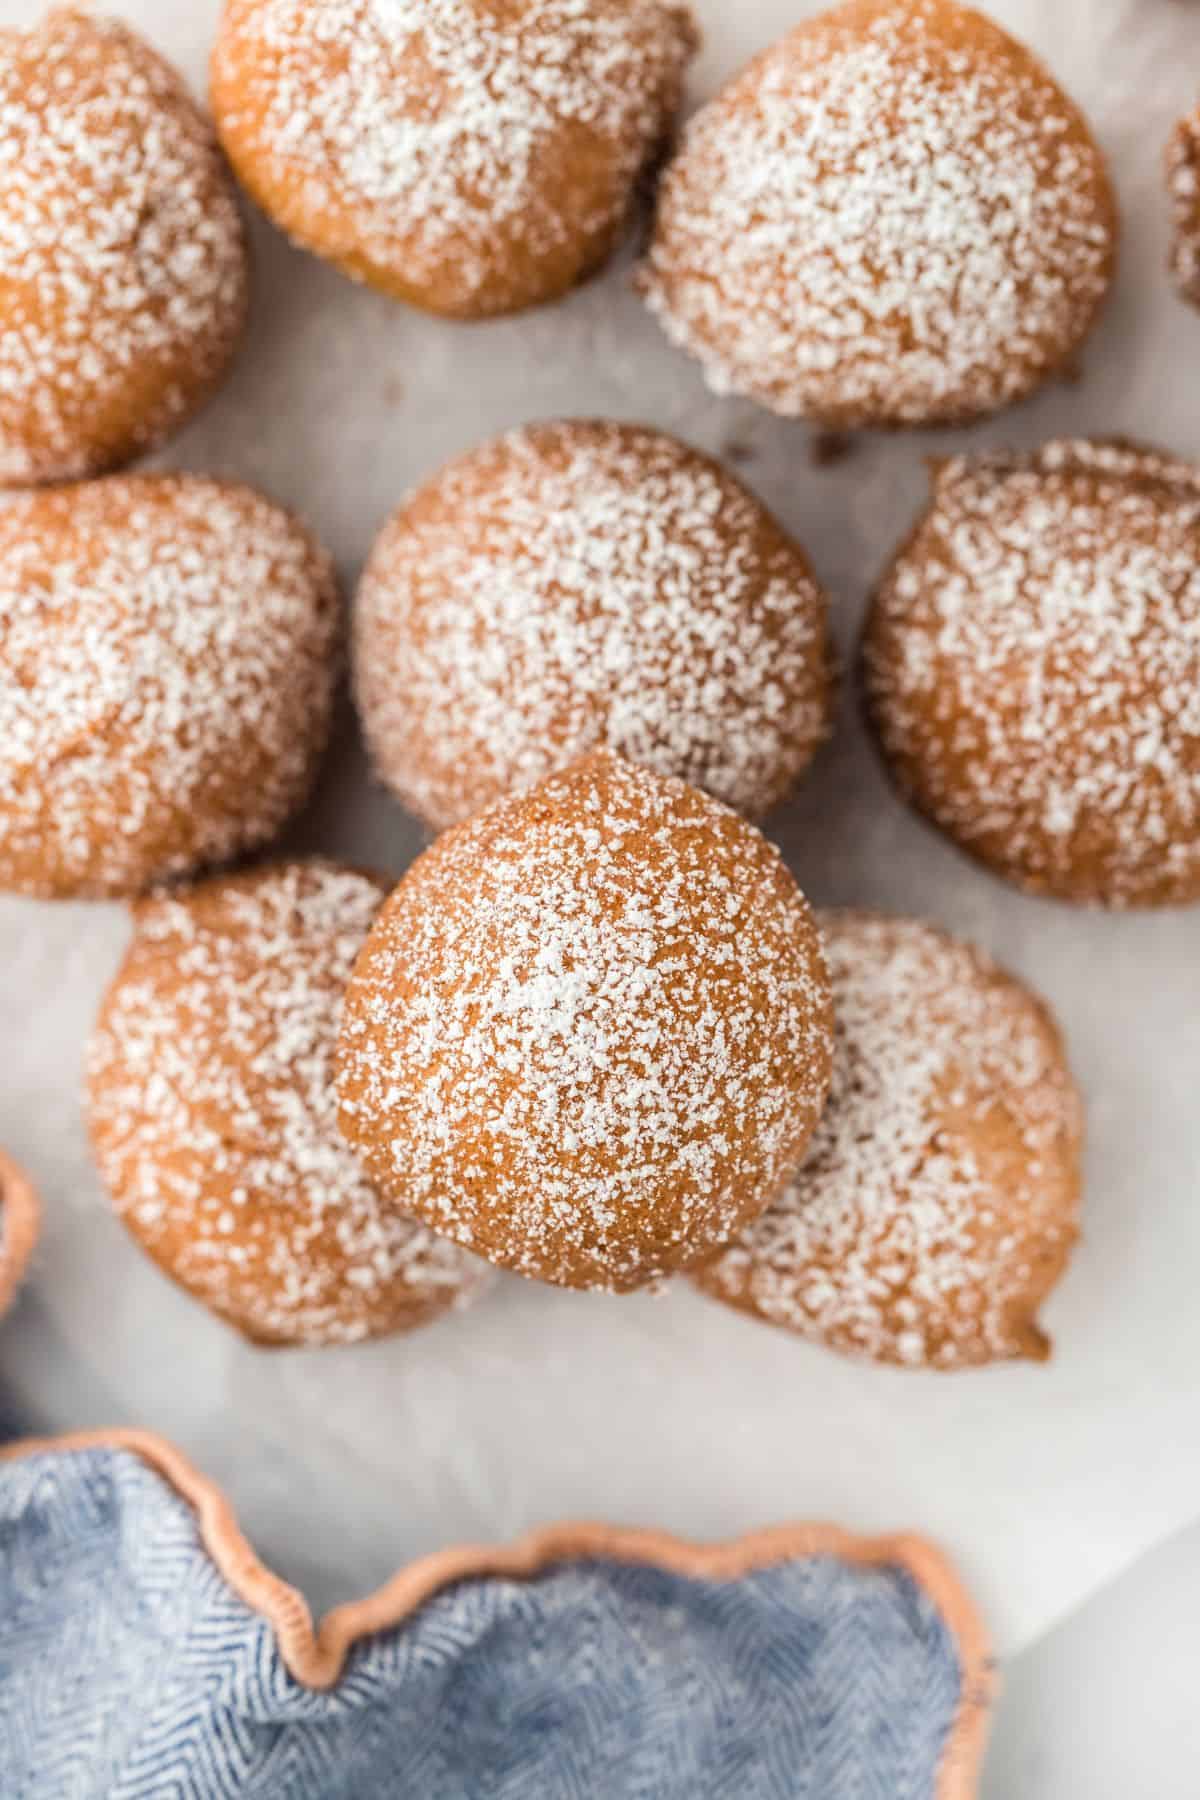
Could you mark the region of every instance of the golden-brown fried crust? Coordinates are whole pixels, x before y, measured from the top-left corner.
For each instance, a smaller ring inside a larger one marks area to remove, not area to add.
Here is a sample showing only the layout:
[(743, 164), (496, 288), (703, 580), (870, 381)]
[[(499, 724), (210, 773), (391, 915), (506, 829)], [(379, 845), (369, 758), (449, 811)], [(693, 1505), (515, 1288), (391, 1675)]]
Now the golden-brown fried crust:
[(938, 468), (931, 504), (891, 564), (876, 595), (863, 642), (867, 710), (889, 768), (903, 794), (960, 846), (1026, 890), (1066, 900), (1120, 907), (1185, 904), (1200, 895), (1200, 470), (1142, 446), (1111, 440), (1051, 442), (1035, 454), (954, 459)]
[(172, 67), (126, 26), (71, 7), (58, 7), (31, 30), (0, 29), (0, 160), (5, 168), (0, 206), (0, 483), (27, 484), (94, 475), (133, 459), (183, 425), (221, 383), (241, 337), (248, 308), (248, 264), (236, 192), (211, 128)]
[(900, 1366), (955, 1370), (1018, 1357), (1042, 1361), (1050, 1344), (1037, 1322), (1038, 1308), (1064, 1271), (1078, 1232), (1082, 1111), (1056, 1024), (1042, 1001), (976, 949), (915, 920), (844, 911), (819, 915), (833, 988), (836, 1031), (831, 1095), (806, 1156), (782, 1197), (695, 1278), (700, 1288), (728, 1304), (842, 1353)]
[(1171, 139), (1167, 154), (1167, 180), (1172, 209), (1173, 233), (1171, 255), (1171, 270), (1181, 295), (1194, 305), (1200, 306), (1200, 106), (1180, 122)]
[(1117, 209), (1104, 159), (1083, 116), (1032, 54), (984, 16), (949, 0), (852, 0), (802, 24), (762, 55), (691, 121), (661, 181), (656, 229), (641, 281), (647, 299), (672, 338), (700, 360), (715, 391), (743, 394), (785, 415), (806, 417), (831, 429), (963, 423), (1020, 400), (1072, 363), (1108, 292), (1115, 260)]
[(119, 1216), (136, 1240), (175, 1281), (256, 1343), (317, 1345), (350, 1342), (420, 1326), (472, 1296), (484, 1272), (474, 1260), (380, 1198), (337, 1131), (332, 1065), (345, 984), (387, 888), (374, 879), (325, 861), (273, 865), (139, 902), (132, 945), (104, 1001), (88, 1055), (88, 1113), (93, 1147)]
[(832, 699), (824, 599), (805, 556), (747, 490), (709, 457), (644, 426), (569, 420), (524, 427), (460, 456), (410, 497), (386, 525), (369, 560), (356, 600), (354, 638), (355, 692), (377, 770), (408, 805), (438, 830), (604, 745), (653, 770), (685, 779), (755, 817), (786, 796), (826, 733)]
[(318, 13), (307, 0), (226, 0), (212, 63), (212, 101), (222, 140), (245, 188), (293, 240), (395, 298), (449, 317), (479, 319), (559, 298), (608, 258), (623, 228), (638, 181), (670, 131), (697, 34), (685, 7), (661, 0), (424, 0), (379, 11), (354, 0), (324, 0)]
[(15, 497), (0, 514), (0, 888), (48, 897), (133, 895), (164, 879), (227, 860), (271, 840), (307, 795), (327, 734), (337, 668), (338, 606), (332, 564), (293, 515), (242, 484), (191, 476), (122, 476)]
[(337, 1061), (342, 1126), (380, 1190), (476, 1252), (526, 1275), (567, 1286), (631, 1290), (688, 1265), (724, 1242), (767, 1203), (801, 1153), (825, 1098), (831, 1040), (828, 987), (813, 917), (777, 852), (735, 813), (679, 781), (651, 775), (604, 751), (445, 834), (409, 871), (374, 925), (349, 986)]

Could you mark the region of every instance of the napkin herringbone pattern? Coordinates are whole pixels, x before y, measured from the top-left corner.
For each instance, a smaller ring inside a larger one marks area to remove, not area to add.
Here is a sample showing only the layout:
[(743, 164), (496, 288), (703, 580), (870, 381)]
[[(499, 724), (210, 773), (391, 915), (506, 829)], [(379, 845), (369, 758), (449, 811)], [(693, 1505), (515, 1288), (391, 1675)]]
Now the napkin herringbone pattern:
[(0, 1786), (5, 1800), (490, 1800), (928, 1800), (961, 1691), (956, 1643), (931, 1602), (901, 1569), (856, 1567), (828, 1555), (800, 1559), (721, 1583), (598, 1560), (562, 1565), (528, 1581), (480, 1578), (440, 1591), (400, 1627), (354, 1648), (341, 1681), (328, 1693), (304, 1688), (282, 1664), (270, 1626), (235, 1594), (201, 1547), (192, 1511), (161, 1477), (128, 1451), (100, 1447), (80, 1453), (41, 1453), (0, 1467)]

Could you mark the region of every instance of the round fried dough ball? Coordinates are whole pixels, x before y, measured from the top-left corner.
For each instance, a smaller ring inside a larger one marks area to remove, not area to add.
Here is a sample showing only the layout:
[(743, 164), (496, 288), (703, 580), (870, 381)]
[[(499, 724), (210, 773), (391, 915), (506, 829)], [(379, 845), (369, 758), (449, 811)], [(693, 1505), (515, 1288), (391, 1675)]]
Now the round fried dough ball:
[(915, 920), (835, 912), (820, 916), (833, 990), (836, 1026), (831, 1095), (804, 1162), (781, 1198), (695, 1278), (715, 1298), (843, 1353), (904, 1366), (951, 1370), (1013, 1358), (1046, 1359), (1051, 1344), (1036, 1322), (1039, 1307), (1061, 1276), (1079, 1233), (1081, 1107), (1056, 1026), (1044, 1004), (979, 951)]
[(212, 66), (212, 100), (222, 141), (245, 187), (292, 240), (397, 298), (447, 317), (476, 318), (514, 311), (560, 297), (606, 260), (616, 245), (640, 177), (670, 134), (696, 32), (685, 8), (671, 0), (321, 0), (226, 0)]
[(692, 121), (662, 182), (655, 235), (643, 277), (645, 296), (673, 340), (700, 360), (715, 391), (746, 395), (777, 412), (838, 428), (964, 423), (1021, 399), (1070, 364), (1108, 292), (1115, 260), (1116, 210), (1105, 162), (1083, 117), (1030, 52), (980, 14), (946, 0), (853, 0), (803, 24), (757, 59)]
[(41, 1213), (40, 1200), (31, 1180), (13, 1159), (0, 1148), (0, 1317), (8, 1310), (23, 1280), (39, 1238)]
[(166, 878), (268, 842), (306, 797), (327, 735), (336, 672), (337, 598), (330, 560), (292, 515), (245, 486), (193, 476), (132, 476), (20, 496), (0, 510), (0, 888), (48, 897), (129, 895)]
[(694, 789), (600, 752), (445, 834), (412, 868), (379, 915), (348, 988), (338, 1059), (341, 1126), (381, 1191), (475, 1252), (519, 1273), (564, 1286), (629, 1291), (709, 1254), (764, 1208), (807, 1144), (826, 1092), (831, 1044), (828, 984), (812, 914), (776, 851), (738, 815)]
[(1115, 442), (1062, 441), (1029, 455), (990, 455), (952, 460), (937, 469), (931, 505), (894, 560), (877, 595), (864, 639), (868, 708), (887, 762), (903, 794), (963, 848), (1030, 892), (1116, 907), (1178, 904), (1200, 899), (1200, 470), (1151, 450)]
[(1194, 305), (1200, 306), (1200, 106), (1180, 122), (1170, 142), (1167, 160), (1168, 183), (1173, 209), (1172, 271), (1181, 294)]
[(159, 442), (191, 417), (223, 378), (241, 336), (247, 309), (247, 260), (235, 190), (210, 126), (169, 64), (125, 26), (68, 6), (54, 9), (33, 30), (0, 29), (0, 483), (27, 484), (84, 476), (118, 465)]
[(804, 555), (753, 497), (715, 462), (665, 435), (636, 426), (575, 421), (524, 427), (457, 459), (412, 496), (390, 520), (374, 549), (359, 591), (355, 627), (355, 689), (378, 771), (413, 811), (440, 829), (604, 745), (660, 773), (678, 775), (751, 815), (762, 813), (787, 793), (825, 733), (832, 699), (823, 598)]
[(472, 1295), (483, 1266), (380, 1198), (337, 1131), (332, 1065), (346, 981), (387, 888), (370, 876), (312, 861), (267, 867), (139, 903), (133, 943), (104, 1003), (90, 1049), (88, 1075), (89, 1126), (96, 1156), (121, 1220), (158, 1266), (200, 1301), (256, 1343), (318, 1345), (353, 1341), (419, 1326)]

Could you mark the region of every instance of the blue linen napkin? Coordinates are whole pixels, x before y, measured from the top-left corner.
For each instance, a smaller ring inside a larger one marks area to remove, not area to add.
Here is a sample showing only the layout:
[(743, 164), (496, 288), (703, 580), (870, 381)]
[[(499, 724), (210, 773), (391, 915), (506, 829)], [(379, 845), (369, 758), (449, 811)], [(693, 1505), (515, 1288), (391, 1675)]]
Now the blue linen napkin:
[(339, 1681), (325, 1692), (300, 1683), (282, 1658), (271, 1624), (240, 1597), (206, 1551), (193, 1507), (130, 1449), (106, 1446), (32, 1451), (0, 1465), (0, 1791), (6, 1800), (525, 1800), (916, 1800), (974, 1792), (973, 1775), (947, 1766), (968, 1695), (960, 1644), (931, 1596), (900, 1566), (866, 1567), (825, 1554), (794, 1558), (732, 1580), (697, 1579), (662, 1568), (595, 1559), (556, 1564), (524, 1580), (488, 1576), (459, 1581), (433, 1594), (398, 1626), (352, 1646)]

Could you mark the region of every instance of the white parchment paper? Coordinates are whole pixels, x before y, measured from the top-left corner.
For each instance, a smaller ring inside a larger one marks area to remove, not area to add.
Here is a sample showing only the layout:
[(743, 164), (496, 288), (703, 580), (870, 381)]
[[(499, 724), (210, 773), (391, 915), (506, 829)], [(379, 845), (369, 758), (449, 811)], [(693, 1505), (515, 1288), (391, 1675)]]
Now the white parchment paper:
[[(1054, 1364), (942, 1378), (852, 1366), (680, 1290), (661, 1298), (575, 1297), (505, 1279), (474, 1312), (408, 1338), (351, 1351), (257, 1354), (164, 1282), (110, 1217), (89, 1162), (78, 1100), (83, 1040), (127, 930), (119, 909), (0, 900), (0, 1141), (27, 1164), (46, 1192), (46, 1236), (27, 1294), (0, 1334), (0, 1404), (36, 1431), (133, 1422), (168, 1433), (226, 1485), (257, 1547), (321, 1606), (365, 1590), (407, 1558), (459, 1539), (497, 1539), (560, 1516), (589, 1515), (714, 1538), (788, 1518), (829, 1516), (855, 1528), (915, 1527), (935, 1535), (959, 1560), (1006, 1652), (1021, 1646), (1152, 1543), (1200, 1512), (1200, 913), (1110, 919), (1024, 899), (975, 869), (903, 810), (886, 789), (847, 696), (836, 739), (773, 830), (812, 898), (916, 911), (976, 938), (1045, 991), (1062, 1017), (1091, 1108), (1086, 1241), (1046, 1319), (1058, 1342)], [(1163, 272), (1167, 218), (1158, 165), (1169, 126), (1200, 90), (1200, 7), (1181, 0), (991, 0), (994, 15), (1038, 47), (1087, 108), (1114, 161), (1127, 223), (1119, 293), (1086, 356), (1083, 381), (962, 436), (871, 439), (832, 470), (812, 466), (807, 432), (745, 404), (715, 401), (628, 291), (627, 262), (553, 310), (480, 328), (439, 324), (370, 295), (289, 248), (257, 221), (257, 303), (251, 338), (229, 388), (162, 461), (249, 478), (308, 513), (352, 582), (376, 527), (409, 485), (449, 455), (518, 420), (576, 412), (650, 421), (729, 457), (809, 549), (834, 598), (838, 640), (852, 647), (867, 588), (924, 495), (923, 455), (956, 444), (1031, 444), (1055, 432), (1126, 431), (1200, 458), (1200, 320), (1174, 299)], [(402, 870), (420, 846), (420, 831), (367, 778), (348, 718), (313, 811), (294, 841)], [(710, 94), (752, 52), (816, 6), (793, 0), (696, 0), (708, 37), (691, 98)], [(201, 81), (218, 0), (109, 0)], [(33, 0), (0, 0), (0, 23), (26, 23), (39, 11)]]

